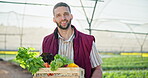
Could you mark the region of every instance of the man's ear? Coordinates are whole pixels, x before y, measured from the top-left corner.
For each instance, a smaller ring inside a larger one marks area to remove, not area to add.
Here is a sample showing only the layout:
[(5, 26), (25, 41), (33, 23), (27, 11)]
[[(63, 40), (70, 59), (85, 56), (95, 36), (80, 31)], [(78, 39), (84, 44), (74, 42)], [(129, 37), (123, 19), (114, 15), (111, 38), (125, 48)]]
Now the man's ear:
[(73, 19), (73, 15), (71, 13), (71, 21)]
[(56, 22), (56, 21), (54, 17), (53, 18), (53, 22), (57, 23)]

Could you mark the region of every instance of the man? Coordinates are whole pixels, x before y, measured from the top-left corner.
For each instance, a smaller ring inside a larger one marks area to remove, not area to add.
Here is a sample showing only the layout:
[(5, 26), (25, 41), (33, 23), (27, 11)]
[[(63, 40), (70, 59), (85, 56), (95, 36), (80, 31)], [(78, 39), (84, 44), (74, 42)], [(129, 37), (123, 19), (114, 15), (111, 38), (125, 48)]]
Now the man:
[(88, 35), (83, 33), (79, 31), (72, 25), (71, 24), (71, 20), (73, 19), (73, 15), (71, 14), (71, 10), (69, 6), (65, 3), (61, 2), (55, 5), (53, 9), (53, 16), (54, 14), (53, 21), (57, 24), (57, 28), (53, 31), (55, 32), (45, 37), (43, 41), (42, 47), (42, 51), (45, 53), (52, 53), (54, 55), (58, 54), (66, 56), (73, 60), (75, 64), (76, 64), (80, 67), (84, 69), (85, 69), (85, 78), (101, 78), (102, 76), (102, 72), (101, 65), (102, 61), (100, 57), (97, 52), (96, 47), (94, 42), (95, 40), (94, 36)]

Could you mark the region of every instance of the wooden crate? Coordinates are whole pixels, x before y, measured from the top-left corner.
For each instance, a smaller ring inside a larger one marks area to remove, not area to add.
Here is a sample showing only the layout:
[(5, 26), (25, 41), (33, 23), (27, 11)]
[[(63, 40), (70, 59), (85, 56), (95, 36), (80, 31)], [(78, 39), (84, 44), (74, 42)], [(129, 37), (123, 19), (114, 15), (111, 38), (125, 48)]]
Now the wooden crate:
[[(84, 69), (83, 69), (79, 67), (65, 67), (61, 68), (57, 68), (59, 69), (55, 71), (51, 71), (50, 68), (42, 68), (35, 74), (34, 74), (33, 78), (84, 78)], [(53, 74), (53, 76), (49, 76), (46, 74), (48, 74), (51, 73)]]

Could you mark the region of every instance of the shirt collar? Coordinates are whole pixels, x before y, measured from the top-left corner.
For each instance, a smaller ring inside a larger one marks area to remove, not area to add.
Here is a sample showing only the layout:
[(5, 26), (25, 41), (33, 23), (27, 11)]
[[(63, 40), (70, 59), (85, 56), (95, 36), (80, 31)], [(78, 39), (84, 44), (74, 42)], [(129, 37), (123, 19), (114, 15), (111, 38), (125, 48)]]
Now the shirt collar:
[(64, 38), (58, 33), (58, 38), (63, 40), (63, 41), (68, 42), (72, 41), (74, 38), (74, 33), (72, 33), (72, 34), (68, 40), (64, 40)]

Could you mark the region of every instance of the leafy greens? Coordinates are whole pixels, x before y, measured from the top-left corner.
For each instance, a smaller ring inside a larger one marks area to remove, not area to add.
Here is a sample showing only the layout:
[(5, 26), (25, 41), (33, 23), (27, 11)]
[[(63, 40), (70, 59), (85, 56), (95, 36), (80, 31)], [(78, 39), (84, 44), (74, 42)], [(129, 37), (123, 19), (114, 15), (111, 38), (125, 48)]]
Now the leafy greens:
[(20, 65), (22, 68), (26, 69), (33, 74), (34, 74), (38, 71), (40, 70), (38, 69), (44, 67), (43, 64), (44, 63), (41, 56), (37, 57), (37, 54), (33, 52), (30, 51), (32, 50), (36, 50), (33, 48), (29, 48), (19, 47), (18, 54), (16, 56), (16, 60)]
[(54, 59), (51, 63), (50, 65), (50, 69), (51, 71), (55, 71), (60, 67), (64, 67), (64, 66), (69, 64), (73, 62), (74, 61), (72, 61), (66, 57), (64, 57), (58, 54), (57, 53), (54, 57)]

